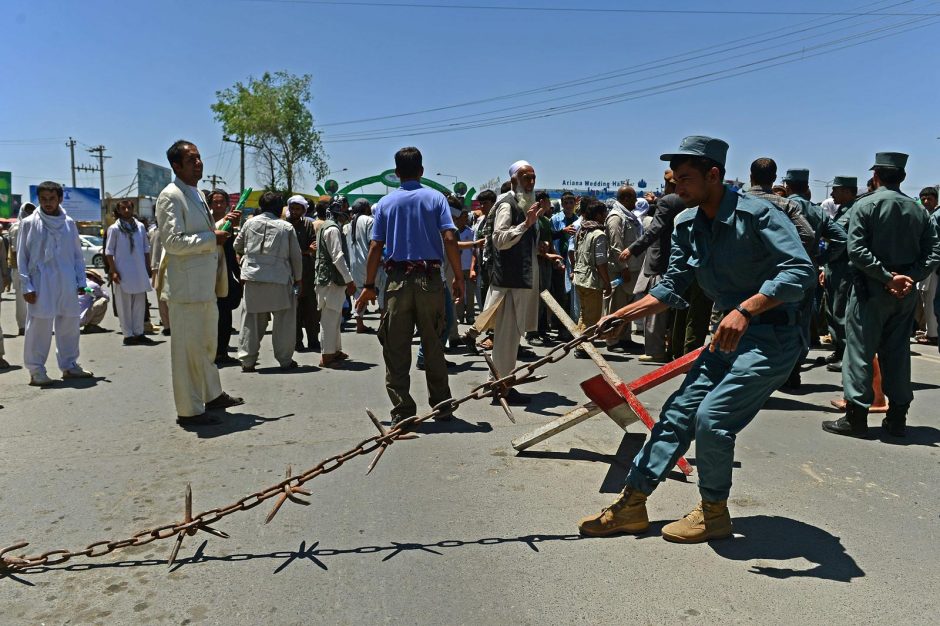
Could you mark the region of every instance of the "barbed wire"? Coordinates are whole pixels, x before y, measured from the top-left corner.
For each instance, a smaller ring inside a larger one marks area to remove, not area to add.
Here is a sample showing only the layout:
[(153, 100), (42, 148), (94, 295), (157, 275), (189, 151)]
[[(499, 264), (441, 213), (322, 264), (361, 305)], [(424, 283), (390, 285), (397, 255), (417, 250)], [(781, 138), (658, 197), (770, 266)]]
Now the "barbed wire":
[[(202, 532), (223, 538), (230, 536), (210, 526), (234, 513), (249, 510), (270, 499), (278, 498), (264, 522), (269, 523), (287, 500), (304, 506), (311, 504), (298, 496), (311, 494), (302, 488), (304, 484), (318, 477), (335, 471), (354, 458), (377, 452), (366, 473), (370, 474), (388, 447), (397, 441), (417, 438), (414, 427), (429, 420), (448, 417), (463, 404), (469, 401), (494, 397), (501, 400), (511, 387), (533, 381), (536, 370), (550, 363), (557, 363), (582, 344), (598, 337), (622, 325), (624, 321), (611, 318), (603, 324), (595, 324), (567, 342), (560, 344), (535, 361), (521, 365), (502, 378), (494, 378), (476, 387), (460, 399), (448, 399), (437, 404), (425, 415), (413, 416), (395, 423), (389, 428), (384, 427), (370, 410), (366, 409), (367, 415), (380, 433), (361, 442), (347, 451), (330, 457), (298, 475), (292, 475), (292, 467), (288, 466), (285, 478), (272, 486), (244, 497), (228, 505), (193, 514), (191, 485), (187, 485), (184, 498), (184, 513), (182, 521), (166, 524), (138, 532), (125, 539), (96, 541), (81, 549), (52, 549), (39, 554), (15, 556), (11, 553), (31, 545), (26, 541), (19, 541), (0, 550), (0, 578), (29, 568), (57, 565), (79, 557), (97, 558), (125, 548), (145, 545), (155, 541), (176, 538), (168, 563), (172, 567), (185, 538)], [(509, 418), (514, 421), (506, 403), (500, 402)], [(492, 371), (492, 362), (487, 359)]]

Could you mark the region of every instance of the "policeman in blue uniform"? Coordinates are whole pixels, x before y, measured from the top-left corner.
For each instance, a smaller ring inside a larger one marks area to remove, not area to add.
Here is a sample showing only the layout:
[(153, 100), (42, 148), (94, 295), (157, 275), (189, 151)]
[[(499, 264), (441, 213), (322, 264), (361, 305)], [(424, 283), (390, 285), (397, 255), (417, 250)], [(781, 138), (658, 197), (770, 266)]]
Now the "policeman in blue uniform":
[(872, 400), (873, 357), (877, 354), (882, 372), (882, 388), (889, 401), (889, 408), (881, 426), (891, 435), (904, 436), (907, 413), (913, 398), (911, 379), (910, 338), (917, 299), (914, 285), (928, 276), (940, 262), (940, 246), (936, 229), (927, 212), (898, 188), (906, 177), (905, 168), (909, 155), (893, 152), (876, 153), (873, 176), (877, 189), (857, 201), (849, 219), (848, 238), (848, 255), (853, 273), (853, 284), (846, 316), (846, 348), (842, 370), (846, 413), (840, 420), (823, 422), (822, 427), (826, 432), (863, 438), (868, 435), (867, 416)]
[(690, 209), (677, 216), (668, 268), (661, 282), (641, 299), (600, 320), (603, 326), (617, 317), (625, 322), (688, 304), (680, 297), (694, 279), (723, 315), (708, 349), (697, 359), (678, 391), (668, 399), (647, 443), (633, 461), (621, 498), (598, 514), (580, 520), (581, 533), (592, 536), (645, 532), (649, 526), (645, 501), (694, 440), (702, 503), (684, 518), (663, 527), (663, 538), (676, 542), (693, 543), (731, 536), (732, 528), (726, 501), (730, 492), (735, 436), (752, 420), (768, 398), (789, 376), (803, 346), (799, 323), (799, 307), (806, 290), (813, 286), (817, 275), (795, 229), (785, 214), (767, 201), (736, 192), (723, 184), (727, 143), (704, 135), (684, 138), (678, 152), (662, 155), (673, 170), (679, 196)]
[[(847, 251), (843, 250), (837, 254), (831, 255), (825, 269), (825, 280), (829, 305), (829, 313), (830, 334), (835, 350), (826, 359), (828, 371), (840, 372), (842, 368), (841, 363), (845, 350), (845, 318), (851, 285), (848, 256)], [(833, 219), (837, 225), (846, 230), (858, 195), (857, 177), (845, 176), (835, 176), (832, 183), (832, 197), (838, 207)]]
[[(809, 169), (789, 169), (783, 180), (789, 200), (796, 202), (800, 207), (803, 216), (814, 230), (816, 237), (811, 255), (811, 259), (818, 268), (824, 265), (844, 251), (846, 242), (846, 233), (844, 228), (835, 223), (821, 207), (809, 200)], [(793, 390), (800, 388), (800, 365), (807, 355), (812, 341), (811, 335), (812, 321), (818, 308), (815, 285), (805, 295), (801, 310), (801, 327), (806, 344), (794, 369), (783, 387)], [(824, 250), (819, 249), (821, 240), (826, 240), (826, 246)]]

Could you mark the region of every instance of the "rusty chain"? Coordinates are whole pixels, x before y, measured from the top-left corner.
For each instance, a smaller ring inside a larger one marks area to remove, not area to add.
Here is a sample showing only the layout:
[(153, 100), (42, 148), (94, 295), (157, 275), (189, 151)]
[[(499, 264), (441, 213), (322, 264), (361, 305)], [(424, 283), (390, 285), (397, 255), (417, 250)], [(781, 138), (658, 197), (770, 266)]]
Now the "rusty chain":
[(396, 441), (417, 438), (412, 430), (418, 425), (429, 420), (448, 416), (464, 403), (489, 397), (499, 397), (514, 386), (527, 382), (534, 377), (534, 372), (545, 365), (560, 361), (580, 345), (620, 326), (623, 322), (617, 319), (611, 319), (602, 325), (596, 324), (587, 328), (578, 336), (553, 348), (542, 357), (532, 362), (521, 365), (502, 378), (494, 378), (477, 386), (462, 398), (445, 400), (435, 405), (429, 413), (404, 419), (386, 429), (368, 408), (366, 412), (380, 433), (365, 440), (346, 452), (329, 457), (301, 474), (294, 476), (289, 465), (284, 480), (265, 489), (246, 496), (227, 506), (210, 509), (193, 515), (191, 487), (187, 485), (183, 520), (139, 532), (126, 539), (97, 541), (80, 550), (56, 549), (31, 556), (15, 556), (10, 553), (30, 545), (25, 540), (0, 549), (0, 577), (33, 567), (57, 565), (78, 557), (97, 558), (127, 547), (146, 545), (154, 541), (177, 537), (169, 559), (169, 566), (173, 565), (184, 538), (202, 531), (223, 538), (228, 538), (227, 534), (209, 525), (237, 512), (249, 510), (272, 498), (279, 498), (264, 522), (269, 523), (287, 500), (304, 505), (311, 504), (296, 495), (311, 495), (301, 487), (313, 479), (336, 470), (354, 458), (378, 451), (367, 471), (371, 472), (386, 449)]

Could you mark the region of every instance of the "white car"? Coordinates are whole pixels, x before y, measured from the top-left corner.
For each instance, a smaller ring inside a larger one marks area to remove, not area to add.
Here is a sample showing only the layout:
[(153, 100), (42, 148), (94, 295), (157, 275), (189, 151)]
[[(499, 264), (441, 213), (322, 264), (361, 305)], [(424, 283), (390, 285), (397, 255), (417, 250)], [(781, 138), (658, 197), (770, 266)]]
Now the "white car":
[(101, 238), (93, 235), (80, 235), (81, 244), (83, 256), (86, 266), (91, 266), (97, 268), (104, 268), (104, 253), (102, 245), (103, 242)]

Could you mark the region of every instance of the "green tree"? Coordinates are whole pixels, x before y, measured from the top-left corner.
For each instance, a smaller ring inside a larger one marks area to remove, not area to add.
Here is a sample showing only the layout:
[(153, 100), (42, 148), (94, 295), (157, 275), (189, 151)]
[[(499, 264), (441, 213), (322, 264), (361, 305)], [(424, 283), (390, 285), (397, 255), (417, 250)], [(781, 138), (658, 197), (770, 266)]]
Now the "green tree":
[(284, 71), (265, 73), (258, 79), (250, 76), (247, 83), (238, 82), (230, 88), (216, 92), (217, 101), (210, 106), (217, 121), (221, 123), (225, 134), (238, 137), (254, 147), (258, 172), (268, 189), (285, 189), (291, 193), (300, 181), (306, 168), (310, 168), (317, 179), (324, 177), (328, 170), (319, 132), (314, 129), (314, 119), (308, 105), (311, 100), (311, 75), (296, 76)]

